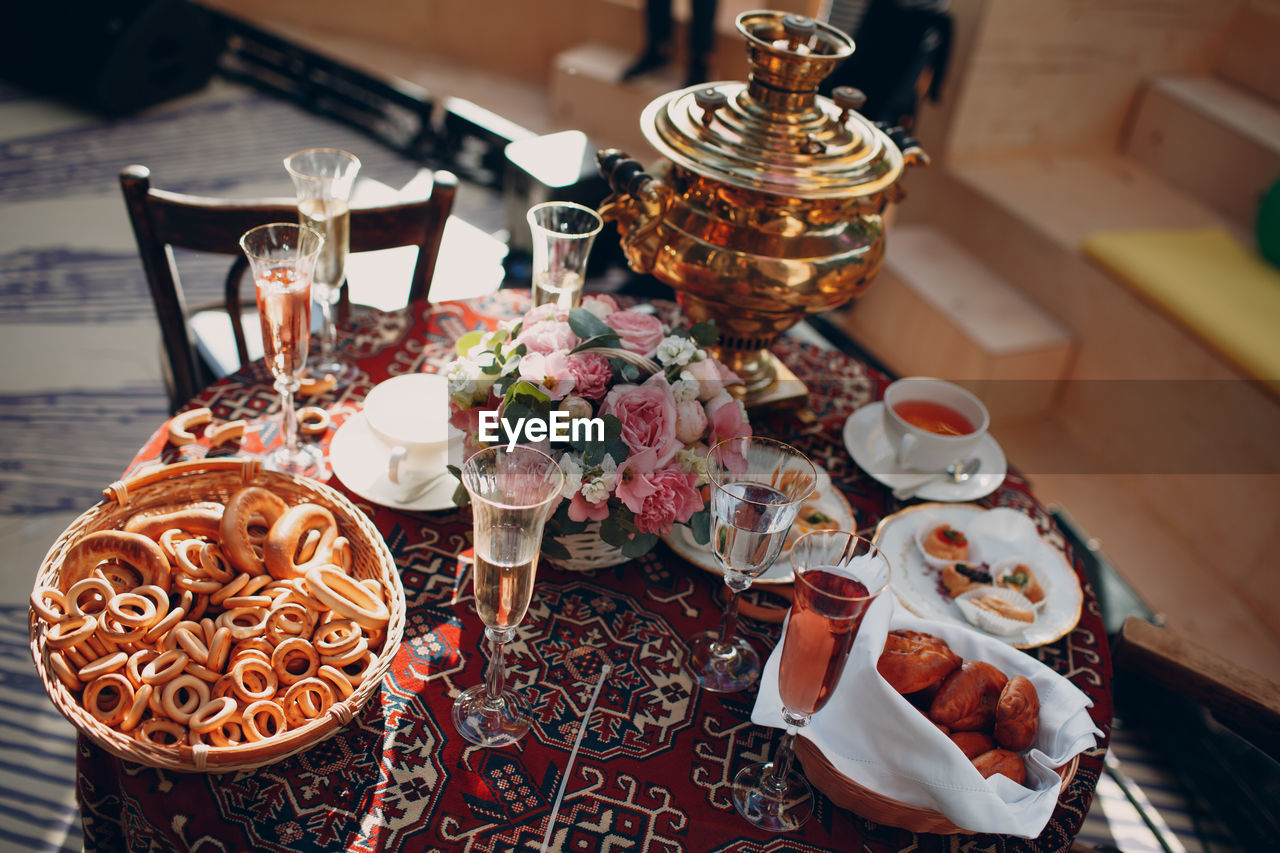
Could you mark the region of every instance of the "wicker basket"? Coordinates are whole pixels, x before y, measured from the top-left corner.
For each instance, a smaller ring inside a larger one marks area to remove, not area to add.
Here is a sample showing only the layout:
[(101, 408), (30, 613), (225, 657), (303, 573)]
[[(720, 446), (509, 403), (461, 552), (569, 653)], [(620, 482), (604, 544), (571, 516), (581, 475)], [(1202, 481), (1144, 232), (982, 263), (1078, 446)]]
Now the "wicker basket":
[[(947, 835), (976, 833), (955, 826), (940, 811), (909, 805), (881, 795), (854, 782), (839, 772), (816, 746), (804, 738), (797, 738), (795, 748), (809, 781), (828, 796), (833, 803), (877, 823), (904, 829), (914, 832)], [(1078, 755), (1056, 770), (1065, 787), (1074, 776), (1078, 763)]]
[(588, 571), (615, 566), (627, 562), (630, 558), (624, 555), (620, 548), (604, 542), (599, 533), (600, 522), (590, 522), (581, 533), (557, 536), (552, 539), (565, 548), (570, 555), (566, 558), (546, 558), (558, 568), (571, 571)]
[(149, 470), (104, 489), (105, 499), (77, 518), (59, 537), (46, 556), (36, 577), (36, 587), (56, 586), (67, 551), (81, 536), (98, 530), (119, 528), (138, 511), (182, 502), (225, 501), (236, 491), (247, 485), (263, 486), (292, 504), (310, 501), (331, 510), (352, 547), (352, 574), (359, 578), (377, 578), (388, 591), (390, 616), (384, 644), (368, 675), (347, 699), (333, 704), (328, 712), (301, 727), (262, 741), (229, 747), (189, 746), (161, 746), (137, 740), (130, 735), (104, 725), (87, 712), (50, 669), (43, 622), (30, 613), (31, 649), (38, 672), (53, 703), (66, 718), (96, 744), (121, 759), (175, 771), (228, 772), (264, 766), (300, 752), (337, 733), (379, 689), (402, 640), (406, 607), (403, 588), (393, 559), (383, 539), (367, 517), (346, 498), (328, 486), (304, 478), (264, 471), (257, 460), (231, 459), (211, 460), (203, 459)]

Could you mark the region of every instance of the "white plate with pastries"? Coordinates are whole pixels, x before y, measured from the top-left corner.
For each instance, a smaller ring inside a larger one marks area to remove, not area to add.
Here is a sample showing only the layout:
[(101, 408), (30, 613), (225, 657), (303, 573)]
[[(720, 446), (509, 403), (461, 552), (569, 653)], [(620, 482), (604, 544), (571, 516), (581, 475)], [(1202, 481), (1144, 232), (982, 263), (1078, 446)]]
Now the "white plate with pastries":
[(1077, 576), (1060, 549), (1040, 535), (1033, 521), (1020, 511), (1005, 507), (987, 509), (973, 504), (935, 503), (913, 506), (882, 520), (873, 539), (894, 567), (891, 587), (900, 602), (919, 617), (959, 623), (1020, 648), (1030, 648), (1053, 642), (1073, 630), (1080, 617), (1084, 596)]

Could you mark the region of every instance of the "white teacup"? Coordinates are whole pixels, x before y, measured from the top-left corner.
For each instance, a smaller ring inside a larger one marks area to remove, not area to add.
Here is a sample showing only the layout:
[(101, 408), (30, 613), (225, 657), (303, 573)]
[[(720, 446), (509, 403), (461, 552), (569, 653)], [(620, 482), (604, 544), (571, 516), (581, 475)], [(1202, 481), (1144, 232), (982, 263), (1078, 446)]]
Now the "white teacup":
[(895, 460), (900, 469), (928, 472), (940, 472), (953, 463), (970, 456), (987, 431), (989, 424), (989, 414), (982, 402), (969, 391), (943, 380), (921, 377), (899, 379), (890, 385), (884, 395), (883, 421), (886, 436), (895, 454)]
[(443, 473), (449, 460), (449, 444), (451, 429), (448, 423), (448, 381), (442, 376), (431, 374), (408, 374), (388, 379), (374, 387), (365, 398), (363, 410), (370, 430), (389, 450), (387, 478), (397, 485), (412, 485)]

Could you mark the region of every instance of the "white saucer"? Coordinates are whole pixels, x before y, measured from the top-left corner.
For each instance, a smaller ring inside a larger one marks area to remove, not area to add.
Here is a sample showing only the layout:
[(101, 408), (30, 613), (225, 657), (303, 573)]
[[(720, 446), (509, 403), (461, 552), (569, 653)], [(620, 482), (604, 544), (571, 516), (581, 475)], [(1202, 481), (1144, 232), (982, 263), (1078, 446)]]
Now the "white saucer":
[(405, 511), (434, 511), (454, 508), (453, 496), (459, 480), (447, 473), (418, 495), (416, 487), (394, 485), (387, 477), (389, 450), (371, 431), (363, 412), (358, 412), (350, 417), (335, 433), (331, 440), (329, 450), (329, 462), (335, 474), (349, 490), (360, 497), (373, 503)]
[[(921, 473), (904, 471), (897, 464), (883, 428), (883, 402), (875, 402), (855, 410), (846, 421), (843, 431), (843, 442), (857, 465), (883, 485), (891, 489), (918, 481)], [(974, 452), (981, 461), (980, 471), (964, 483), (938, 481), (925, 486), (916, 493), (916, 498), (934, 501), (955, 502), (976, 500), (996, 490), (1004, 480), (1007, 470), (1007, 460), (997, 441), (988, 433), (981, 438)]]

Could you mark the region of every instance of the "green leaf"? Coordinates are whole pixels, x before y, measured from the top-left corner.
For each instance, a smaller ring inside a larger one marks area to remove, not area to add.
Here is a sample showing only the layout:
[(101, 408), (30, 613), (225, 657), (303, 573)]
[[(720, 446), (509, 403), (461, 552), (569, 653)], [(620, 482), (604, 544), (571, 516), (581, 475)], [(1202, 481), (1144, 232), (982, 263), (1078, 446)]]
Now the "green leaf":
[(541, 553), (553, 559), (567, 560), (571, 556), (567, 548), (554, 540), (552, 536), (544, 536), (540, 547)]
[(566, 535), (575, 535), (585, 532), (589, 522), (576, 522), (566, 517), (559, 522), (561, 532)]
[(615, 463), (620, 464), (630, 455), (630, 449), (626, 443), (621, 440), (609, 443), (604, 449), (607, 454), (612, 457)]
[(640, 373), (639, 369), (636, 365), (628, 363), (624, 363), (621, 369), (621, 376), (628, 381), (636, 381), (639, 377)]
[(508, 401), (515, 400), (521, 397), (530, 397), (536, 400), (546, 402), (550, 400), (549, 396), (538, 388), (538, 386), (526, 380), (515, 383), (508, 391), (507, 396)]
[(582, 451), (583, 455), (582, 460), (583, 467), (592, 467), (599, 466), (603, 461), (606, 450), (604, 445), (597, 442), (587, 443), (587, 445)]
[(578, 307), (570, 310), (568, 320), (571, 329), (580, 339), (589, 339), (600, 335), (616, 334), (604, 321), (585, 308)]
[(469, 332), (458, 339), (455, 345), (455, 350), (459, 358), (465, 358), (469, 350), (481, 342), (487, 332), (482, 330)]
[(637, 533), (634, 537), (622, 544), (621, 549), (623, 555), (629, 558), (635, 558), (643, 555), (649, 552), (656, 544), (659, 538), (656, 534), (650, 533)]
[(710, 540), (710, 512), (704, 509), (693, 514), (690, 519), (689, 526), (693, 535), (695, 542), (700, 545), (708, 544)]
[(583, 340), (576, 346), (569, 351), (569, 355), (589, 349), (597, 347), (620, 348), (620, 336), (615, 332), (608, 332), (610, 333), (597, 335)]
[(491, 362), (480, 367), (481, 372), (487, 375), (497, 375), (501, 373), (503, 369), (503, 365), (496, 361), (491, 361)]
[(620, 525), (615, 518), (609, 517), (602, 521), (600, 527), (600, 535), (602, 540), (607, 544), (617, 547), (622, 547), (630, 540), (630, 533)]
[(516, 374), (521, 360), (521, 355), (512, 354), (502, 366), (501, 373), (502, 377)]
[(619, 418), (611, 414), (606, 414), (601, 417), (604, 425), (604, 440), (607, 444), (615, 442), (620, 438), (622, 431), (622, 424)]
[(705, 321), (693, 325), (690, 330), (693, 340), (702, 347), (713, 345), (717, 342), (719, 335), (714, 321)]

